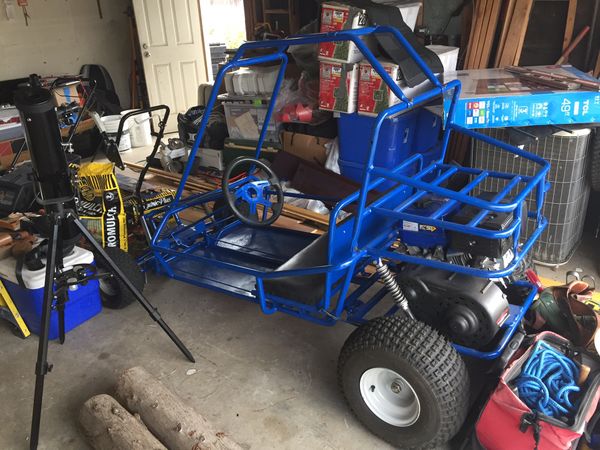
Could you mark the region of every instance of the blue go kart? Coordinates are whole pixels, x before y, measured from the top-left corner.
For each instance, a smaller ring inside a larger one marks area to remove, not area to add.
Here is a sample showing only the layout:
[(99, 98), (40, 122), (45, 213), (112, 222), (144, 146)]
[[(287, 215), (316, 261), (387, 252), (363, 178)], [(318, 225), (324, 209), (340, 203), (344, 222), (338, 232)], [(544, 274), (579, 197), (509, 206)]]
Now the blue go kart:
[[(328, 34), (301, 35), (290, 39), (245, 43), (218, 74), (206, 110), (212, 110), (227, 70), (268, 63), (281, 65), (254, 157), (242, 157), (231, 162), (224, 172), (221, 189), (183, 197), (183, 193), (208, 122), (205, 114), (173, 202), (142, 217), (150, 245), (144, 264), (171, 278), (254, 302), (268, 315), (281, 312), (325, 326), (344, 321), (357, 326), (341, 350), (338, 367), (340, 388), (354, 414), (372, 433), (401, 448), (433, 448), (448, 442), (458, 431), (468, 412), (469, 380), (463, 356), (488, 360), (499, 358), (506, 352), (536, 294), (536, 287), (520, 277), (526, 255), (547, 224), (541, 212), (547, 185), (548, 162), (522, 150), (456, 125), (452, 120), (461, 82), (441, 83), (400, 33), (392, 27), (371, 27)], [(272, 226), (284, 209), (285, 192), (273, 170), (259, 158), (288, 60), (288, 47), (334, 41), (352, 41), (400, 101), (379, 114), (362, 133), (370, 133), (370, 144), (357, 150), (369, 156), (355, 168), (362, 170), (362, 186), (346, 198), (334, 199), (327, 232), (319, 236)], [(458, 166), (444, 163), (450, 135), (459, 133), (530, 161), (536, 170), (526, 176)], [(393, 36), (428, 77), (429, 89), (409, 100), (360, 38), (381, 33)], [(416, 116), (418, 132), (406, 157), (393, 167), (377, 167), (375, 155), (388, 120)], [(179, 217), (185, 210), (214, 204), (220, 205), (191, 224)], [(444, 99), (451, 105), (445, 118), (437, 117), (424, 107)], [(527, 238), (521, 233), (527, 223), (534, 225)]]

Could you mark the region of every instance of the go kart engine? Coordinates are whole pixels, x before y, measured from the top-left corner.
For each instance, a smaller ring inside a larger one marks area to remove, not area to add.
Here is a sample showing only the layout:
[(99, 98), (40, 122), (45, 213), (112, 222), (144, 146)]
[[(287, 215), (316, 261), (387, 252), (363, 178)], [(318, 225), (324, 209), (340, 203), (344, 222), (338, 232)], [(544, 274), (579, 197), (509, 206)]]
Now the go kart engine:
[(407, 299), (411, 310), (415, 318), (426, 323), (443, 334), (455, 343), (472, 348), (479, 349), (489, 344), (509, 315), (509, 304), (505, 295), (499, 287), (492, 281), (447, 271), (418, 266), (408, 268), (400, 273), (398, 281)]

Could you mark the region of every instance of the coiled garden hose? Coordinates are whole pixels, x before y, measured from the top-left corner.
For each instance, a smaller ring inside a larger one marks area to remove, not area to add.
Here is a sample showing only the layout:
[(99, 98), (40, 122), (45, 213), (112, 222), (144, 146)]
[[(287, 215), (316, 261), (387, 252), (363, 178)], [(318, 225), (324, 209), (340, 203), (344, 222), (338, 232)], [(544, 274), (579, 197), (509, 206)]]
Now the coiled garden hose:
[(524, 366), (520, 375), (515, 381), (520, 399), (533, 410), (555, 418), (568, 416), (575, 412), (577, 402), (572, 400), (572, 395), (580, 391), (580, 387), (576, 384), (579, 378), (580, 369), (571, 359), (543, 341), (539, 341)]
[(389, 268), (387, 264), (384, 264), (380, 258), (375, 262), (376, 270), (379, 275), (381, 280), (387, 288), (395, 303), (403, 310), (406, 315), (412, 319), (415, 319), (410, 309), (406, 298), (394, 275)]

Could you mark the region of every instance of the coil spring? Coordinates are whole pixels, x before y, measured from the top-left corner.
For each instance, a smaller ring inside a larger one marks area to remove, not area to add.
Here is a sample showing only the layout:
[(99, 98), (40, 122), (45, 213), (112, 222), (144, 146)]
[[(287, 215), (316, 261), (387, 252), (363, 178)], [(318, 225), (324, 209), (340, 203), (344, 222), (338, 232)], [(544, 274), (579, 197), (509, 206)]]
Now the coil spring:
[(389, 268), (389, 266), (383, 263), (381, 259), (378, 259), (376, 263), (376, 270), (379, 275), (381, 280), (388, 290), (394, 302), (410, 317), (414, 319), (414, 317), (409, 307), (408, 302), (405, 296), (394, 275)]

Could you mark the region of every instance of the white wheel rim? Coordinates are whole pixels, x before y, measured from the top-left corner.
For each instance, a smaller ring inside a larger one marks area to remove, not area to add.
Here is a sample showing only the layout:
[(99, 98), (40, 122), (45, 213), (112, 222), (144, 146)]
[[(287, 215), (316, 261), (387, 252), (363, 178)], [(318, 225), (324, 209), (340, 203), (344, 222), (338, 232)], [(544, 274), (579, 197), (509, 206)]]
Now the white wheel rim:
[(407, 380), (396, 372), (386, 368), (372, 368), (365, 371), (360, 378), (360, 391), (363, 399), (368, 407), (378, 418), (391, 425), (401, 427), (407, 427), (413, 425), (418, 419), (420, 415), (420, 404), (419, 399), (413, 388)]
[(118, 294), (118, 289), (112, 281), (113, 280), (107, 280), (103, 278), (99, 278), (99, 285), (101, 292), (108, 296), (114, 296)]

